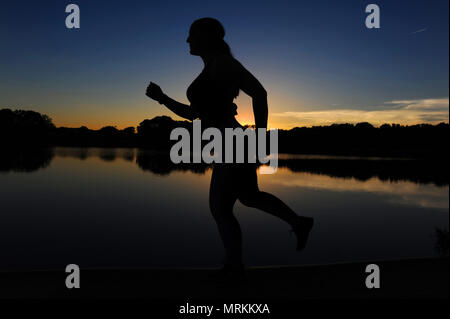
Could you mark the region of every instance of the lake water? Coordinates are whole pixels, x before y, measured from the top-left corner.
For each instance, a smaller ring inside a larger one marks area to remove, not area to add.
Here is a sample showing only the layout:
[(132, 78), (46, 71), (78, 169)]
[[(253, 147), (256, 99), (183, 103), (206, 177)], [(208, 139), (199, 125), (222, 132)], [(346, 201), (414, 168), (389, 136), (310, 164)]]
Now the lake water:
[[(176, 166), (157, 153), (135, 149), (56, 148), (47, 150), (17, 151), (2, 158), (0, 170), (0, 269), (34, 269), (63, 267), (71, 262), (85, 267), (207, 267), (220, 265), (223, 253), (216, 226), (208, 207), (208, 193), (211, 169), (205, 166)], [(391, 259), (436, 256), (436, 227), (448, 231), (449, 219), (449, 193), (448, 180), (418, 178), (415, 171), (396, 174), (404, 167), (409, 165), (409, 161), (386, 161), (386, 167), (381, 159), (368, 159), (282, 155), (277, 173), (272, 175), (258, 175), (260, 189), (275, 194), (300, 214), (314, 217), (315, 223), (305, 250), (299, 253), (295, 249), (295, 238), (285, 223), (266, 213), (236, 203), (235, 212), (243, 231), (245, 260), (248, 265), (272, 265), (311, 264), (382, 259)]]

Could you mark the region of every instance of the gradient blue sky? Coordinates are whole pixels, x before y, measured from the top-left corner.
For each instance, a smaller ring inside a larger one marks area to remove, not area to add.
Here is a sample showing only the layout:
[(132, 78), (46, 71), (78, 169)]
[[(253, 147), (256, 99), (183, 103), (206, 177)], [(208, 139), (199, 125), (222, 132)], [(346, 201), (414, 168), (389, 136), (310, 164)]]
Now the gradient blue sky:
[[(177, 118), (168, 110), (143, 95), (149, 80), (158, 83), (169, 96), (186, 103), (186, 88), (203, 67), (202, 59), (190, 55), (186, 40), (190, 24), (197, 18), (209, 16), (219, 19), (226, 29), (225, 39), (229, 44), (235, 57), (262, 82), (269, 94), (269, 126), (283, 128), (340, 122), (368, 121), (378, 124), (383, 122), (412, 123), (448, 121), (449, 71), (448, 18), (449, 0), (417, 1), (229, 1), (71, 1), (41, 1), (2, 2), (0, 9), (0, 107), (29, 109), (45, 113), (52, 117), (56, 125), (97, 128), (106, 125), (115, 125), (119, 128), (136, 125), (143, 119), (165, 114)], [(365, 6), (370, 3), (379, 4), (381, 11), (381, 29), (365, 28)], [(65, 6), (70, 3), (78, 4), (81, 11), (81, 29), (65, 28)], [(240, 122), (249, 123), (253, 121), (250, 98), (241, 93), (237, 101)]]

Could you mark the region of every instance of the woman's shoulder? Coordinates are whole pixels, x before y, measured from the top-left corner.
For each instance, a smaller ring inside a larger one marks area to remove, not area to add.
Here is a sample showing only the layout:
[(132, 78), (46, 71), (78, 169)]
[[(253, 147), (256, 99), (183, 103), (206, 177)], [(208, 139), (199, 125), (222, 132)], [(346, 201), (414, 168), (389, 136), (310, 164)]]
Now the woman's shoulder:
[(220, 78), (231, 76), (236, 76), (242, 66), (240, 62), (231, 55), (222, 54), (215, 57), (211, 63), (210, 72), (211, 77), (222, 77)]

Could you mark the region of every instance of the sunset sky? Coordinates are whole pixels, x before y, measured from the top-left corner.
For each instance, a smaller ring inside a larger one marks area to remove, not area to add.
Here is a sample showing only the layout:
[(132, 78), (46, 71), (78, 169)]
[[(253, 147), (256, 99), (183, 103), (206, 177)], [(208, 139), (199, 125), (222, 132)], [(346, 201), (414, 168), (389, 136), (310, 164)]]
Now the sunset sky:
[[(449, 89), (448, 0), (418, 1), (232, 1), (86, 1), (38, 1), (2, 2), (0, 11), (0, 108), (25, 109), (48, 114), (57, 126), (77, 127), (84, 125), (94, 129), (111, 124), (121, 128), (137, 125), (144, 119), (160, 115), (168, 115), (178, 119), (167, 109), (144, 96), (149, 80), (159, 84), (167, 95), (187, 104), (186, 89), (203, 67), (201, 58), (190, 55), (186, 40), (190, 25), (195, 19), (207, 16), (214, 17), (222, 22), (226, 31), (225, 37), (235, 57), (258, 78), (268, 92), (269, 106), (269, 127), (286, 128), (348, 122), (353, 123), (367, 121), (377, 125), (385, 122), (407, 124), (449, 122)], [(379, 4), (381, 11), (381, 29), (365, 28), (365, 6), (370, 3)], [(78, 4), (81, 11), (81, 29), (65, 28), (65, 6), (70, 3)], [(239, 121), (244, 124), (253, 122), (251, 99), (242, 92), (237, 100)]]

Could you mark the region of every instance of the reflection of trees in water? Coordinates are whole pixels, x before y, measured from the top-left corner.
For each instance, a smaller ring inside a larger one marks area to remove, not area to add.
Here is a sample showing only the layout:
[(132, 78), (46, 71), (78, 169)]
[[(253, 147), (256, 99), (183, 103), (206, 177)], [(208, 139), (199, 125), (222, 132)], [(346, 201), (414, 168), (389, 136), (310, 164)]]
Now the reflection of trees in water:
[[(438, 186), (445, 186), (449, 184), (448, 166), (444, 160), (393, 160), (389, 159), (379, 160), (355, 159), (312, 159), (280, 158), (277, 166), (286, 168), (293, 172), (304, 172), (340, 178), (354, 178), (358, 180), (365, 181), (371, 178), (378, 178), (382, 181), (390, 182), (403, 180), (418, 183), (433, 183)], [(169, 151), (153, 151), (144, 149), (124, 148), (25, 148), (21, 149), (15, 148), (4, 151), (0, 161), (0, 171), (19, 171), (30, 172), (48, 166), (54, 155), (61, 157), (71, 157), (85, 160), (90, 157), (96, 157), (108, 162), (120, 159), (131, 162), (136, 159), (136, 163), (142, 170), (161, 175), (167, 175), (174, 171), (189, 171), (199, 174), (204, 174), (210, 165), (202, 163), (185, 163), (175, 164), (170, 160)]]
[(90, 157), (97, 157), (104, 161), (111, 162), (117, 159), (122, 159), (128, 161), (134, 161), (135, 155), (135, 148), (87, 148), (65, 147), (56, 147), (55, 150), (55, 154), (59, 157), (71, 157), (79, 159), (84, 160)]
[(204, 174), (210, 165), (202, 163), (183, 163), (175, 164), (171, 161), (170, 157), (169, 152), (155, 152), (143, 150), (138, 150), (136, 161), (137, 165), (144, 171), (149, 171), (156, 174), (163, 175), (167, 175), (174, 171), (190, 171), (194, 173), (200, 174)]
[(97, 154), (93, 154), (94, 156), (96, 155), (101, 159), (108, 162), (113, 161), (117, 159), (120, 159), (128, 161), (133, 161), (135, 157), (135, 153), (134, 149), (125, 149), (105, 148), (101, 148), (103, 149), (98, 149), (98, 150)]
[(52, 148), (25, 148), (21, 149), (7, 149), (2, 152), (2, 156), (0, 158), (0, 172), (7, 172), (11, 171), (16, 172), (32, 172), (41, 169), (46, 168), (51, 162), (54, 156), (54, 152)]
[[(365, 181), (371, 178), (378, 178), (382, 181), (392, 182), (401, 180), (419, 183), (433, 183), (439, 186), (444, 186), (449, 184), (448, 171), (448, 167), (442, 162), (437, 161), (431, 162), (416, 160), (367, 160), (363, 159), (359, 160), (337, 159), (279, 159), (278, 166), (287, 168), (293, 172), (306, 172), (340, 178), (354, 178), (358, 180)], [(184, 163), (176, 164), (171, 162), (168, 152), (162, 153), (150, 152), (152, 151), (139, 150), (137, 156), (136, 162), (141, 169), (151, 171), (158, 174), (166, 175), (175, 170), (191, 171), (195, 173), (204, 173), (209, 165), (203, 164)]]
[[(418, 160), (363, 160), (309, 159), (305, 160), (301, 159), (280, 159), (278, 165), (287, 168), (293, 172), (306, 172), (316, 174), (320, 174), (340, 178), (354, 178), (358, 180), (365, 181), (371, 178), (378, 178), (382, 181), (391, 182), (403, 180), (418, 183), (433, 183), (438, 186), (444, 186), (449, 184), (448, 169), (445, 164), (436, 162), (432, 163)], [(204, 173), (209, 165), (203, 164), (184, 163), (176, 164), (172, 163), (168, 153), (157, 153), (143, 150), (139, 150), (136, 161), (139, 167), (144, 170), (163, 175), (167, 175), (176, 170), (190, 171), (196, 173)]]
[(86, 160), (88, 157), (88, 153), (87, 149), (80, 149), (79, 155), (78, 158), (82, 160)]
[(358, 160), (320, 159), (287, 159), (285, 160), (279, 159), (279, 167), (285, 167), (294, 172), (306, 172), (327, 175), (332, 177), (347, 178), (354, 178), (358, 180), (365, 181), (374, 177), (378, 178), (382, 181), (386, 181), (390, 182), (403, 180), (418, 183), (433, 183), (438, 186), (444, 186), (449, 184), (448, 166), (446, 162), (437, 160), (436, 161), (414, 160)]
[(117, 159), (122, 159), (128, 161), (133, 161), (135, 156), (135, 154), (134, 149), (124, 149), (106, 148), (102, 148), (104, 149), (99, 149), (98, 155), (100, 159), (104, 160), (105, 161), (113, 161)]
[(99, 154), (100, 159), (104, 160), (105, 161), (114, 161), (116, 158), (116, 151), (113, 149), (102, 149)]
[(132, 152), (125, 152), (122, 157), (124, 160), (132, 162), (133, 161), (134, 161), (135, 154), (134, 151)]

